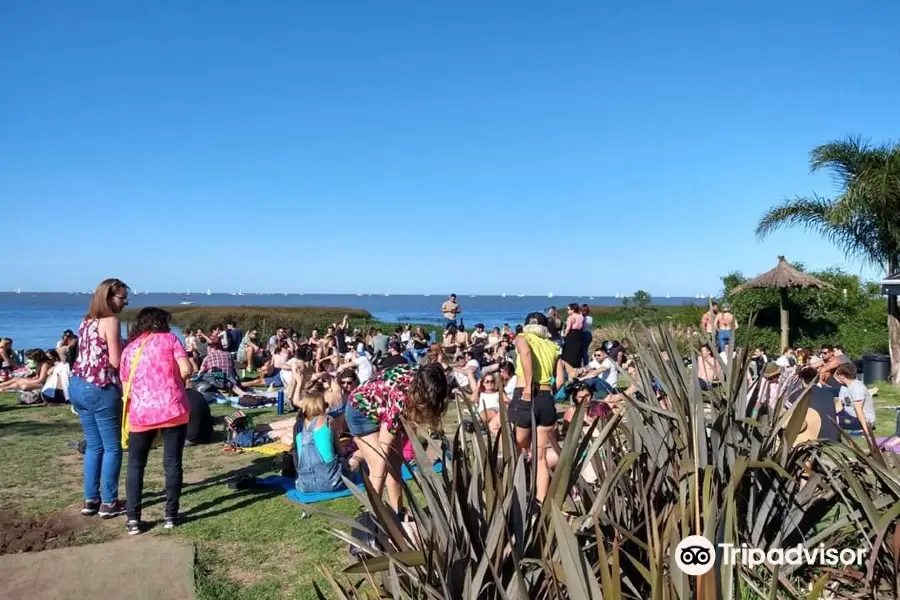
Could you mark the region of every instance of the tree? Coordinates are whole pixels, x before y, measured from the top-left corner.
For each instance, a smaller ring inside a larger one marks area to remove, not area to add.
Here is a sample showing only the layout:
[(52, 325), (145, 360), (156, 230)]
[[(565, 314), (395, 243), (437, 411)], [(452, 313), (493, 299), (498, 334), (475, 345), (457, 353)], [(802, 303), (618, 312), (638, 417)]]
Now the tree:
[[(829, 142), (813, 149), (810, 155), (811, 172), (828, 171), (838, 186), (839, 193), (835, 198), (829, 199), (816, 195), (789, 199), (767, 211), (758, 223), (756, 233), (761, 239), (780, 227), (800, 226), (819, 233), (842, 249), (846, 255), (880, 267), (889, 275), (900, 272), (900, 145), (893, 144), (873, 145), (859, 138), (851, 137), (846, 140)], [(888, 297), (888, 326), (893, 382), (900, 383), (900, 313), (896, 295)]]
[(639, 290), (634, 293), (633, 298), (634, 304), (641, 308), (645, 308), (650, 304), (651, 300), (651, 295), (647, 292), (643, 290)]

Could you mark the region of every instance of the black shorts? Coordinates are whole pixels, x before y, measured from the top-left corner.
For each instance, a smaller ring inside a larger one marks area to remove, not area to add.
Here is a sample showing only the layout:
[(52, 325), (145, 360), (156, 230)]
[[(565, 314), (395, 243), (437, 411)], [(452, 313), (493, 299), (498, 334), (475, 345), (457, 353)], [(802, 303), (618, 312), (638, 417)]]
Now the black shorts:
[(535, 390), (532, 395), (532, 399), (530, 402), (522, 400), (522, 388), (516, 388), (511, 401), (508, 406), (509, 420), (519, 428), (532, 429), (532, 413), (537, 426), (554, 426), (557, 420), (557, 415), (555, 403), (552, 392), (547, 390)]

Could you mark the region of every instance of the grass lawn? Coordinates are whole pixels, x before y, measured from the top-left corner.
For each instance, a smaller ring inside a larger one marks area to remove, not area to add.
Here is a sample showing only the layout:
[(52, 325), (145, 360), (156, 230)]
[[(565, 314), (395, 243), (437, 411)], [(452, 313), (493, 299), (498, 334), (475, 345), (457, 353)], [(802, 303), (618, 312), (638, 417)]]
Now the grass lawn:
[[(241, 474), (277, 474), (281, 466), (276, 459), (249, 453), (238, 455), (223, 454), (220, 443), (185, 449), (185, 487), (182, 499), (183, 526), (166, 533), (158, 524), (163, 515), (162, 448), (153, 449), (146, 473), (144, 519), (155, 526), (146, 535), (174, 535), (197, 546), (196, 581), (199, 600), (286, 599), (316, 598), (312, 582), (324, 583), (315, 566), (322, 565), (338, 570), (352, 562), (346, 547), (328, 534), (329, 522), (315, 514), (301, 519), (302, 511), (277, 492), (231, 491), (225, 483)], [(67, 407), (18, 407), (13, 394), (0, 394), (0, 510), (13, 510), (29, 518), (40, 518), (57, 511), (77, 512), (82, 500), (82, 457), (76, 450), (68, 448), (66, 443), (81, 440), (81, 425)], [(882, 384), (876, 397), (878, 436), (893, 434), (897, 413), (885, 406), (900, 405), (900, 390)], [(79, 535), (78, 543), (92, 543), (125, 536), (123, 518), (106, 521), (90, 518), (91, 528)], [(358, 514), (358, 503), (351, 497), (330, 502), (326, 508), (350, 516)], [(278, 418), (273, 409), (253, 411), (258, 424)], [(214, 404), (213, 416), (225, 416), (231, 409)], [(119, 494), (124, 497), (124, 464)]]
[[(158, 525), (144, 535), (175, 535), (197, 545), (197, 597), (202, 600), (223, 599), (315, 598), (312, 580), (323, 582), (314, 566), (325, 565), (339, 570), (351, 561), (347, 548), (327, 533), (328, 523), (316, 515), (301, 520), (302, 510), (282, 497), (282, 493), (232, 492), (225, 483), (240, 473), (279, 473), (280, 461), (255, 454), (225, 455), (219, 443), (185, 449), (185, 484), (181, 509), (186, 522), (170, 534)], [(67, 448), (67, 442), (81, 440), (81, 425), (67, 407), (17, 407), (13, 394), (0, 394), (0, 506), (36, 518), (58, 510), (77, 511), (82, 503), (82, 457), (76, 450)], [(154, 449), (146, 471), (144, 520), (152, 523), (163, 518), (162, 447)], [(90, 543), (124, 536), (124, 517), (105, 522), (91, 517), (93, 527), (79, 538), (79, 542)], [(353, 517), (357, 514), (358, 504), (352, 497), (331, 502), (327, 508)], [(274, 408), (254, 411), (256, 422), (261, 423), (276, 419)], [(224, 416), (230, 410), (214, 404), (213, 415)], [(119, 494), (124, 498), (124, 463)]]

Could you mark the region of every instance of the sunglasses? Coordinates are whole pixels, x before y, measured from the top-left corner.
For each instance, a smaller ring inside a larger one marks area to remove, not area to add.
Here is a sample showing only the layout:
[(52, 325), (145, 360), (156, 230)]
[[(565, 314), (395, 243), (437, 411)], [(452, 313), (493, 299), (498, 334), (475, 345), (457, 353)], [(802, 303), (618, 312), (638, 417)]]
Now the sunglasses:
[(493, 379), (486, 379), (482, 381), (485, 384), (495, 384), (495, 380)]
[(342, 380), (340, 383), (340, 385), (350, 386), (355, 384), (356, 383), (352, 380)]

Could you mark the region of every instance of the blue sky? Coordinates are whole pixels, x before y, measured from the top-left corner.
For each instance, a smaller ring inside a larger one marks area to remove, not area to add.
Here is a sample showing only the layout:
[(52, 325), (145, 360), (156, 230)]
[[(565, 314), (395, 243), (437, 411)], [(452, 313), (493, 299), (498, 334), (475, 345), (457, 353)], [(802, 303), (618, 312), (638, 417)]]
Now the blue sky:
[(899, 136), (900, 3), (889, 0), (716, 2), (420, 2), (81, 2), (33, 0), (0, 5), (0, 190), (5, 256), (0, 289), (83, 290), (112, 275), (149, 290), (207, 289), (271, 292), (536, 293), (611, 295), (643, 288), (657, 294), (716, 293), (720, 276), (735, 268), (752, 275), (774, 266), (778, 253), (816, 268), (838, 265), (860, 271), (824, 240), (789, 230), (760, 243), (753, 235), (754, 223), (769, 205), (793, 194), (833, 193), (829, 178), (808, 174), (808, 151), (817, 144), (855, 132), (882, 142)]

